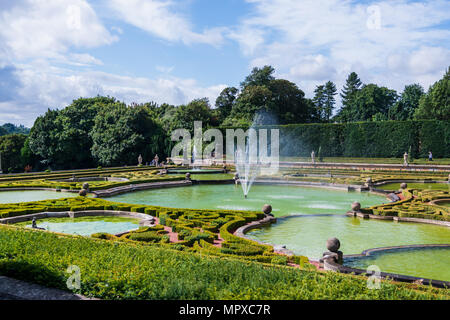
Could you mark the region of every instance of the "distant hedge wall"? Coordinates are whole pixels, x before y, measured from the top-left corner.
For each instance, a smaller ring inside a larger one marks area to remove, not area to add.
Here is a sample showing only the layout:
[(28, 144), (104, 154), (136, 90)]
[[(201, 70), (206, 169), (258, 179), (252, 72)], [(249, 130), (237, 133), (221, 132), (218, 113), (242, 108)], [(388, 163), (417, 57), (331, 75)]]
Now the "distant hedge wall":
[(411, 146), (411, 156), (416, 158), (421, 157), (426, 157), (430, 150), (435, 158), (450, 158), (450, 121), (424, 120), (420, 121), (397, 121), (363, 122), (336, 124), (329, 123), (325, 124), (297, 124), (277, 126), (264, 126), (258, 128), (280, 128), (280, 156), (310, 156), (312, 150), (316, 151), (316, 157), (320, 146), (322, 157), (402, 157), (405, 151), (409, 151)]

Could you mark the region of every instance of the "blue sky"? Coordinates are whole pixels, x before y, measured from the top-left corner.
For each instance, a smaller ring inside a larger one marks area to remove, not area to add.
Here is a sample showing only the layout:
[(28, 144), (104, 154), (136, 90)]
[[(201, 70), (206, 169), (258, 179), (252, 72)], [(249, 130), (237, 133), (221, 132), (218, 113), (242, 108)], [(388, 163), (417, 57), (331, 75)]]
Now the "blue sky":
[(322, 0), (79, 0), (2, 0), (0, 6), (0, 124), (7, 122), (32, 126), (35, 119), (49, 108), (62, 108), (78, 97), (110, 95), (128, 103), (154, 101), (159, 103), (184, 104), (195, 98), (208, 97), (212, 105), (220, 91), (227, 86), (237, 86), (253, 67), (269, 64), (276, 68), (276, 76), (295, 82), (311, 98), (316, 85), (332, 80), (341, 88), (349, 72), (356, 71), (364, 82), (385, 85), (400, 92), (407, 84), (418, 83), (427, 88), (441, 77), (450, 63), (450, 2), (446, 0), (412, 1), (402, 0), (372, 1)]

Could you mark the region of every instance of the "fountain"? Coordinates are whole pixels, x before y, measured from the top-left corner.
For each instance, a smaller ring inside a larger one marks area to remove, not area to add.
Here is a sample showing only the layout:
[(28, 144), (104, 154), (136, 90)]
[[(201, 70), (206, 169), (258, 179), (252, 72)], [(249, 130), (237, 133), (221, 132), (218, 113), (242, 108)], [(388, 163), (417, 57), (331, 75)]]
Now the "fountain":
[(242, 146), (238, 147), (235, 153), (235, 166), (238, 177), (243, 190), (244, 198), (247, 198), (250, 189), (259, 172), (259, 168), (256, 159), (257, 159), (255, 154), (248, 151), (251, 150), (256, 150), (254, 143), (258, 142), (254, 142), (253, 139), (248, 139), (248, 141), (245, 145), (245, 152)]

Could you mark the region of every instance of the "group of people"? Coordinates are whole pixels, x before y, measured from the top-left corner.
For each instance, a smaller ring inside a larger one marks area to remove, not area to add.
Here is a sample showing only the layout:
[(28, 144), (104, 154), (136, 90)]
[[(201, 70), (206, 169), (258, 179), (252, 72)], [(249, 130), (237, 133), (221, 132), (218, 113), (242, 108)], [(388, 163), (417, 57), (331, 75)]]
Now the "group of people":
[[(146, 165), (149, 166), (163, 167), (164, 165), (169, 164), (169, 157), (166, 162), (162, 161), (163, 162), (159, 162), (159, 156), (156, 154), (152, 161), (149, 164), (147, 161)], [(141, 165), (142, 165), (143, 160), (142, 155), (139, 155), (138, 160), (138, 164)]]
[[(404, 163), (403, 164), (404, 166), (408, 166), (409, 165), (408, 161), (408, 157), (409, 157), (407, 152), (405, 152), (403, 156)], [(311, 153), (311, 159), (313, 164), (315, 164), (315, 154), (314, 149)], [(433, 156), (431, 151), (429, 151), (428, 158), (429, 161), (433, 161)]]

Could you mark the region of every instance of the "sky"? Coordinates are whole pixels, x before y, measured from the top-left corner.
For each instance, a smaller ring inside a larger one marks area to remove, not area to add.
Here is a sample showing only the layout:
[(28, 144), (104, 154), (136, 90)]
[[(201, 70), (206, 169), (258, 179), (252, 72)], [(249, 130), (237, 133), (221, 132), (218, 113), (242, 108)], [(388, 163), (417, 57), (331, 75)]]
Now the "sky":
[(350, 71), (357, 72), (363, 83), (376, 83), (402, 92), (405, 85), (419, 83), (426, 89), (442, 77), (450, 63), (450, 0), (411, 1), (405, 0), (372, 1), (328, 0), (64, 0), (0, 0), (0, 124), (10, 122), (31, 127), (35, 119), (49, 108), (63, 108), (79, 97), (92, 97), (98, 95), (109, 95), (127, 103), (157, 102), (180, 105), (197, 98), (207, 97), (213, 106), (217, 95), (227, 86), (237, 86), (254, 67), (272, 66), (276, 69), (275, 77), (291, 80), (311, 98), (315, 87), (329, 80), (334, 81), (340, 91)]

